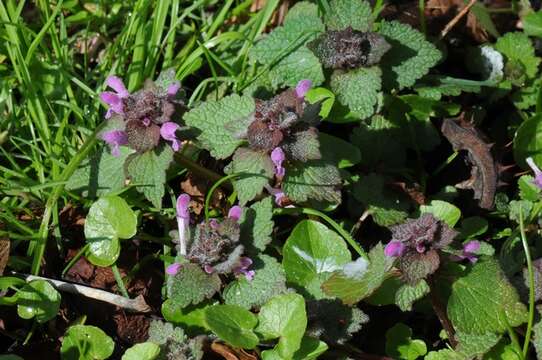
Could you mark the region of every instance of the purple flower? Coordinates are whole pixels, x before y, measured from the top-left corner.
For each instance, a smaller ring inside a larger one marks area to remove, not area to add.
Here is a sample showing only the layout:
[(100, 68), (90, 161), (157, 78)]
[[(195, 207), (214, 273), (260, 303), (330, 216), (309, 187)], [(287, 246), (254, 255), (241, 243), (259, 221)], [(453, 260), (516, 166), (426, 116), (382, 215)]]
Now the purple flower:
[(188, 207), (191, 199), (188, 194), (181, 194), (178, 198), (176, 204), (176, 208), (177, 216), (176, 216), (178, 227), (179, 239), (180, 249), (179, 251), (181, 255), (186, 256), (187, 252), (186, 246), (187, 242), (187, 232), (190, 220), (190, 215)]
[(527, 157), (526, 161), (529, 166), (533, 171), (535, 176), (535, 178), (533, 182), (538, 188), (542, 189), (542, 172), (538, 166), (535, 163), (532, 157)]
[(106, 80), (105, 84), (113, 89), (115, 92), (106, 91), (101, 93), (100, 97), (102, 101), (109, 105), (109, 108), (105, 116), (106, 119), (109, 119), (112, 115), (112, 113), (123, 114), (123, 99), (128, 97), (130, 95), (128, 91), (120, 78), (115, 76), (109, 76)]
[(478, 259), (477, 257), (477, 253), (480, 249), (480, 242), (475, 240), (465, 243), (463, 249), (463, 253), (457, 257), (461, 260), (468, 259), (471, 263), (475, 263)]
[(281, 203), (282, 200), (285, 196), (284, 192), (279, 188), (273, 188), (268, 184), (267, 183), (264, 187), (270, 194), (274, 196), (276, 205), (281, 206), (282, 206)]
[(174, 82), (168, 86), (167, 90), (167, 94), (171, 96), (175, 96), (179, 90), (181, 86), (180, 82), (178, 81), (176, 81)]
[(242, 208), (239, 206), (234, 206), (229, 210), (228, 214), (228, 218), (230, 218), (238, 222), (242, 214)]
[(206, 273), (208, 274), (212, 274), (214, 272), (214, 268), (211, 266), (206, 264), (203, 268)]
[(173, 276), (177, 274), (180, 270), (182, 266), (180, 263), (173, 263), (166, 268), (166, 273)]
[(234, 269), (234, 273), (237, 277), (238, 276), (244, 275), (247, 280), (250, 281), (254, 278), (255, 272), (254, 270), (248, 270), (248, 268), (252, 265), (253, 261), (250, 258), (246, 257), (241, 257), (239, 261), (239, 265)]
[(120, 146), (128, 144), (128, 138), (126, 132), (119, 130), (111, 130), (113, 131), (104, 132), (101, 136), (102, 140), (103, 140), (110, 146), (112, 155), (116, 157), (120, 155)]
[(391, 241), (391, 242), (387, 244), (384, 250), (385, 255), (389, 257), (400, 257), (405, 252), (406, 248), (405, 244), (403, 242), (397, 241)]
[(285, 169), (282, 165), (282, 164), (285, 160), (285, 156), (284, 151), (279, 147), (275, 147), (271, 153), (271, 159), (275, 166), (275, 175), (280, 178), (284, 177), (285, 173)]
[(303, 99), (312, 86), (312, 81), (307, 79), (299, 81), (295, 88), (295, 92), (297, 97)]
[(175, 152), (179, 150), (181, 146), (181, 142), (179, 140), (176, 136), (176, 132), (180, 127), (179, 125), (173, 122), (166, 122), (161, 126), (160, 131), (160, 133), (161, 137), (168, 141), (172, 141), (172, 148)]

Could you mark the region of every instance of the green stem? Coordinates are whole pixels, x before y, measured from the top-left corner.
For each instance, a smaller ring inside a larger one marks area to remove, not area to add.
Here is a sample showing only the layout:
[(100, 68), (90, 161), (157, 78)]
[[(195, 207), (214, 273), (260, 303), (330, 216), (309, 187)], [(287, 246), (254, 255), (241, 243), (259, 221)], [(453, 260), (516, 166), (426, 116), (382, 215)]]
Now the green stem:
[(523, 357), (526, 358), (528, 352), (532, 330), (534, 318), (535, 300), (535, 292), (534, 273), (529, 246), (526, 238), (523, 219), (523, 211), (520, 205), (519, 212), (519, 220), (521, 240), (522, 242), (527, 262), (528, 273), (529, 279), (529, 314), (528, 323), (523, 346)]
[(320, 211), (308, 208), (300, 208), (296, 207), (294, 208), (277, 208), (273, 210), (274, 214), (279, 215), (287, 215), (301, 213), (306, 215), (310, 215), (317, 216), (321, 218), (325, 221), (337, 231), (350, 245), (362, 258), (368, 259), (367, 255), (364, 250), (360, 247), (347, 231), (346, 231), (338, 224), (332, 219), (328, 216)]
[(113, 264), (111, 267), (113, 274), (118, 286), (119, 290), (123, 296), (129, 299), (130, 298), (126, 289), (125, 286), (124, 282), (116, 264)]
[[(175, 161), (197, 175), (210, 181), (215, 182), (219, 181), (223, 177), (215, 172), (199, 165), (186, 157), (180, 154), (175, 154)], [(230, 184), (225, 184), (225, 188), (226, 187), (231, 190), (232, 188)]]
[(506, 316), (503, 314), (505, 320), (508, 333), (511, 340), (511, 342), (512, 346), (519, 357), (523, 360), (525, 359), (522, 353), (522, 350), (517, 337), (516, 333), (515, 333), (513, 328), (509, 325), (506, 319)]
[(240, 175), (238, 174), (231, 174), (221, 178), (220, 180), (216, 181), (207, 193), (204, 206), (205, 221), (208, 222), (209, 218), (209, 207), (212, 196), (215, 190), (226, 181), (227, 181), (236, 177)]
[(89, 246), (88, 242), (84, 247), (82, 247), (79, 251), (68, 263), (61, 273), (62, 277), (66, 276), (65, 275), (74, 264), (78, 261), (81, 256), (85, 253)]
[(419, 0), (418, 4), (419, 12), (420, 23), (422, 31), (426, 36), (427, 33), (426, 23), (425, 14), (425, 0)]
[(39, 236), (36, 242), (31, 242), (28, 253), (33, 255), (33, 261), (31, 269), (31, 273), (34, 275), (38, 275), (40, 270), (41, 264), (44, 254), (48, 238), (49, 230), (49, 225), (53, 210), (65, 186), (65, 183), (75, 171), (79, 165), (86, 157), (97, 141), (97, 136), (104, 126), (105, 126), (106, 121), (99, 125), (82, 146), (80, 150), (71, 160), (61, 174), (58, 180), (64, 182), (61, 184), (56, 186), (47, 200), (39, 230)]

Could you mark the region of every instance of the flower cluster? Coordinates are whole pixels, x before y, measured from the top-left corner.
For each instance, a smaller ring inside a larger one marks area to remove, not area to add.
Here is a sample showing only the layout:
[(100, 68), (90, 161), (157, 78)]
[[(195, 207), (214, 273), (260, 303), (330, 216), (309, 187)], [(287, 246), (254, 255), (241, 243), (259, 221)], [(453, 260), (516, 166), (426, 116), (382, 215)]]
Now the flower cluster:
[[(244, 275), (248, 280), (252, 279), (255, 273), (248, 268), (252, 265), (252, 259), (242, 256), (245, 248), (240, 243), (240, 227), (239, 222), (242, 212), (240, 206), (235, 206), (230, 209), (227, 217), (220, 222), (215, 219), (198, 224), (192, 237), (190, 231), (190, 217), (188, 208), (191, 196), (183, 194), (178, 197), (176, 205), (178, 229), (177, 239), (179, 255), (191, 262), (199, 264), (207, 273), (233, 273), (237, 276)], [(179, 263), (174, 263), (165, 270), (170, 275), (175, 275), (183, 265)]]
[[(440, 264), (440, 257), (438, 250), (442, 249), (450, 244), (458, 233), (452, 229), (429, 213), (425, 213), (419, 219), (409, 219), (403, 224), (397, 225), (390, 228), (392, 235), (392, 240), (385, 248), (385, 256), (399, 257), (399, 263), (398, 267), (402, 271), (404, 279), (409, 283), (414, 284), (434, 273), (438, 268)], [(465, 254), (465, 258), (472, 255), (469, 248)]]
[(181, 143), (176, 134), (180, 127), (173, 119), (178, 118), (184, 107), (184, 103), (180, 95), (180, 83), (176, 81), (169, 81), (167, 85), (162, 86), (156, 84), (151, 81), (147, 81), (144, 88), (132, 94), (129, 93), (121, 79), (115, 76), (109, 76), (105, 84), (113, 90), (100, 93), (100, 99), (109, 106), (105, 118), (118, 120), (118, 128), (103, 133), (101, 137), (111, 148), (112, 154), (117, 157), (120, 153), (120, 146), (127, 145), (139, 152), (144, 152), (152, 149), (159, 145), (161, 139), (168, 141), (175, 152), (181, 148)]

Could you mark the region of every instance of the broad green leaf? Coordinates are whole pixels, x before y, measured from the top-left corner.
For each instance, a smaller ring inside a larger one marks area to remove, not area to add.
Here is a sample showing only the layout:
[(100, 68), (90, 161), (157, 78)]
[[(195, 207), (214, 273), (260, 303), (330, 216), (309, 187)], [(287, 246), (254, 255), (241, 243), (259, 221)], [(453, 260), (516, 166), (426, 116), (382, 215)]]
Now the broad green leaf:
[(461, 216), (461, 210), (452, 204), (444, 201), (438, 200), (432, 200), (429, 205), (423, 205), (419, 208), (421, 213), (430, 213), (434, 215), (438, 219), (444, 222), (451, 228), (453, 228), (459, 220)]
[(305, 95), (305, 101), (311, 104), (314, 104), (320, 102), (320, 106), (321, 106), (319, 114), (322, 119), (326, 119), (331, 111), (332, 108), (335, 102), (335, 94), (331, 91), (327, 89), (322, 87), (316, 88), (312, 87)]
[(425, 280), (421, 280), (415, 285), (403, 284), (397, 291), (395, 295), (395, 304), (403, 311), (412, 311), (412, 306), (414, 302), (422, 298), (430, 292), (430, 289), (428, 285)]
[(476, 216), (466, 218), (461, 221), (460, 233), (458, 237), (462, 239), (469, 239), (474, 238), (485, 233), (488, 229), (488, 222), (484, 218)]
[[(291, 358), (291, 360), (312, 360), (316, 359), (328, 349), (328, 347), (326, 343), (315, 338), (306, 336), (303, 337), (300, 349), (295, 352)], [(261, 355), (263, 360), (289, 360), (290, 358), (287, 359), (280, 356), (278, 350), (274, 349), (263, 351)]]
[(448, 301), (448, 315), (456, 330), (466, 333), (481, 335), (491, 332), (502, 333), (507, 330), (508, 325), (514, 327), (519, 325), (527, 320), (527, 311), (525, 305), (520, 302), (518, 294), (508, 281), (496, 261), (492, 259), (477, 262), (467, 275), (455, 281), (452, 286), (452, 292)]
[(107, 334), (97, 327), (85, 325), (76, 325), (70, 327), (64, 336), (60, 351), (62, 360), (100, 360), (109, 358), (112, 355), (115, 345), (113, 341)]
[(307, 287), (315, 278), (320, 285), (323, 279), (318, 278), (318, 274), (331, 273), (342, 269), (344, 265), (351, 260), (351, 255), (344, 240), (335, 232), (327, 228), (324, 224), (311, 220), (303, 220), (293, 229), (285, 243), (283, 249), (283, 265), (288, 281), (302, 287)]
[(280, 60), (270, 69), (269, 74), (272, 86), (275, 88), (283, 87), (284, 86), (295, 87), (299, 81), (306, 79), (310, 79), (314, 85), (319, 85), (325, 81), (323, 70), (318, 58), (306, 46), (302, 46)]
[(500, 341), (493, 349), (484, 356), (484, 360), (520, 360), (524, 358), (520, 351), (516, 350), (515, 346), (509, 343), (509, 341)]
[(118, 258), (120, 251), (120, 246), (119, 239), (128, 239), (132, 237), (136, 234), (137, 218), (135, 214), (123, 198), (116, 196), (109, 196), (97, 200), (91, 207), (87, 216), (84, 227), (84, 231), (86, 240), (89, 245), (89, 253), (88, 258), (94, 265), (101, 266), (108, 266), (114, 263)]
[(379, 67), (375, 66), (368, 68), (360, 68), (355, 70), (347, 71), (337, 70), (332, 73), (330, 84), (331, 88), (336, 95), (340, 103), (348, 107), (353, 114), (361, 119), (365, 119), (373, 115), (378, 101), (381, 88), (381, 79), (382, 73)]
[(522, 18), (523, 29), (526, 34), (530, 36), (542, 37), (542, 10), (537, 12), (532, 12), (528, 14)]
[(532, 157), (537, 165), (542, 166), (542, 115), (535, 115), (535, 116), (523, 122), (517, 130), (514, 140), (514, 157), (518, 165), (525, 169), (528, 169), (525, 161), (527, 157)]
[[(345, 266), (342, 271), (335, 272), (322, 286), (325, 293), (331, 296), (334, 296), (340, 299), (346, 304), (351, 305), (372, 294), (375, 290), (381, 286), (383, 282), (388, 276), (393, 263), (393, 259), (384, 255), (384, 248), (380, 242), (369, 253), (369, 265), (365, 269), (361, 266)], [(360, 262), (360, 257), (356, 262)]]
[(303, 163), (297, 163), (288, 168), (282, 185), (282, 189), (289, 198), (297, 203), (307, 202), (308, 200), (327, 201), (336, 204), (341, 203), (341, 194), (339, 190), (342, 182), (339, 171), (336, 167), (321, 160), (316, 160)]
[(371, 30), (372, 20), (372, 10), (369, 2), (362, 0), (332, 0), (330, 3), (330, 9), (325, 15), (324, 19), (328, 30), (342, 30), (349, 27), (364, 32)]
[(61, 297), (57, 290), (50, 284), (46, 281), (42, 280), (35, 280), (28, 283), (19, 290), (16, 295), (17, 301), (17, 312), (20, 317), (24, 319), (28, 319), (35, 318), (38, 323), (44, 323), (56, 317), (60, 305)]
[(406, 24), (395, 21), (383, 21), (381, 24), (380, 32), (391, 46), (391, 50), (386, 53), (381, 62), (384, 83), (387, 88), (396, 88), (400, 89), (412, 86), (419, 79), (428, 73), (431, 68), (436, 65), (441, 58), (441, 53), (433, 44), (426, 40), (423, 34)]
[(244, 308), (234, 305), (216, 305), (205, 309), (205, 318), (209, 328), (220, 338), (233, 346), (248, 349), (252, 349), (260, 342), (253, 330), (258, 321), (256, 316)]
[(230, 156), (242, 142), (225, 127), (226, 124), (239, 121), (248, 117), (253, 112), (255, 107), (254, 100), (250, 97), (235, 95), (231, 95), (216, 101), (208, 101), (193, 109), (184, 115), (184, 120), (187, 125), (199, 130), (197, 138), (205, 149), (209, 150), (212, 156), (218, 159), (224, 159)]
[(162, 304), (161, 311), (164, 318), (166, 320), (170, 323), (181, 326), (188, 331), (201, 332), (206, 330), (205, 313), (205, 309), (213, 304), (212, 301), (198, 303), (197, 305), (184, 307), (177, 306), (172, 299), (166, 299)]
[(509, 32), (500, 37), (495, 44), (495, 48), (504, 55), (507, 57), (507, 67), (512, 63), (518, 63), (522, 66), (526, 76), (529, 78), (534, 78), (537, 73), (540, 60), (535, 54), (535, 49), (530, 39), (526, 34), (519, 32)]
[(461, 353), (468, 357), (481, 356), (487, 352), (498, 343), (502, 336), (493, 333), (489, 333), (482, 335), (476, 335), (468, 334), (457, 332), (456, 337), (459, 343), (456, 350)]
[(290, 294), (280, 295), (273, 298), (261, 308), (258, 317), (259, 322), (256, 331), (262, 336), (264, 340), (269, 340), (279, 338), (279, 341), (275, 349), (281, 357), (288, 359), (292, 358), (292, 355), (300, 348), (302, 339), (306, 329), (307, 323), (307, 317), (304, 298), (300, 295), (291, 292)]
[(237, 192), (240, 204), (242, 205), (258, 196), (263, 190), (265, 185), (273, 178), (274, 170), (274, 165), (270, 157), (266, 152), (256, 151), (246, 148), (238, 148), (234, 155), (231, 163), (227, 169), (228, 173), (240, 174), (233, 183), (235, 191)]
[(126, 351), (122, 357), (122, 360), (153, 360), (157, 358), (160, 353), (160, 348), (157, 344), (150, 342), (140, 343), (135, 345), (128, 349)]
[(518, 181), (518, 185), (520, 192), (519, 194), (522, 200), (534, 201), (538, 201), (540, 198), (541, 189), (537, 187), (534, 183), (534, 177), (527, 175), (522, 175)]
[(125, 186), (125, 176), (124, 172), (118, 170), (123, 168), (125, 162), (129, 155), (133, 153), (132, 149), (124, 146), (120, 148), (120, 156), (116, 157), (112, 155), (106, 148), (102, 148), (97, 152), (88, 160), (83, 162), (77, 169), (69, 179), (66, 188), (68, 190), (81, 192), (83, 196), (90, 198), (94, 198), (107, 195), (120, 190)]
[(207, 298), (211, 297), (220, 289), (221, 283), (220, 279), (216, 273), (208, 274), (202, 270), (199, 265), (192, 263), (183, 264), (177, 275), (169, 276), (167, 280), (167, 288), (168, 300), (171, 301), (171, 306), (176, 307), (183, 308), (191, 304), (197, 304)]
[(162, 201), (165, 191), (166, 173), (173, 159), (173, 151), (170, 146), (163, 145), (153, 150), (145, 152), (141, 154), (132, 154), (127, 160), (125, 166), (126, 171), (132, 182), (136, 184), (136, 189), (144, 195), (157, 209), (161, 209)]
[(424, 358), (424, 360), (468, 360), (468, 358), (461, 354), (454, 351), (455, 350), (448, 349), (444, 349), (442, 350), (429, 352)]
[(413, 360), (427, 353), (427, 347), (424, 341), (416, 339), (412, 340), (412, 330), (406, 324), (398, 323), (386, 332), (386, 354), (396, 359)]
[(420, 96), (434, 100), (441, 100), (442, 96), (459, 96), (462, 92), (473, 93), (479, 93), (485, 82), (465, 79), (434, 75), (434, 76), (429, 75), (420, 80), (414, 87)]
[(237, 305), (247, 309), (254, 307), (259, 307), (275, 296), (287, 292), (285, 271), (275, 258), (261, 253), (259, 256), (253, 259), (253, 265), (249, 268), (255, 271), (254, 277), (250, 282), (243, 276), (229, 283), (223, 291), (222, 296), (226, 304)]
[(351, 167), (357, 164), (361, 161), (361, 154), (358, 148), (346, 141), (334, 136), (319, 132), (319, 137), (320, 147), (323, 159), (338, 166), (339, 169)]
[(406, 217), (409, 204), (405, 198), (393, 190), (387, 187), (385, 183), (386, 179), (380, 175), (374, 174), (370, 174), (367, 176), (363, 177), (353, 185), (352, 193), (357, 200), (363, 203), (372, 216), (375, 222), (382, 226), (390, 226), (402, 222)]
[(273, 231), (274, 223), (272, 219), (273, 215), (273, 201), (272, 197), (267, 197), (253, 204), (245, 210), (243, 218), (241, 222), (241, 238), (246, 251), (250, 253), (262, 252), (272, 240), (271, 236)]

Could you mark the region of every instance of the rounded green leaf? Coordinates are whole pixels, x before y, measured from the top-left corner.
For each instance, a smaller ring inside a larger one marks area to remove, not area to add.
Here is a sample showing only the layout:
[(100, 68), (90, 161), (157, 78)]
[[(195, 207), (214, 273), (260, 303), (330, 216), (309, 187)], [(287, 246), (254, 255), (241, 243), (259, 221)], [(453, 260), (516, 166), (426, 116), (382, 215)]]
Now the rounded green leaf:
[(252, 349), (256, 347), (260, 340), (253, 331), (258, 321), (255, 315), (249, 311), (239, 306), (233, 305), (216, 305), (205, 309), (205, 320), (208, 326), (217, 336), (231, 345), (239, 348)]
[(150, 342), (146, 342), (144, 343), (140, 343), (133, 346), (127, 350), (122, 357), (122, 360), (153, 360), (157, 358), (160, 353), (160, 348), (157, 344)]
[(524, 121), (518, 129), (514, 141), (514, 156), (517, 163), (524, 168), (527, 169), (525, 159), (532, 156), (536, 164), (542, 165), (542, 115), (537, 115), (525, 121)]
[(292, 282), (301, 286), (306, 286), (321, 273), (330, 273), (337, 270), (341, 270), (344, 264), (348, 263), (351, 259), (351, 255), (344, 240), (335, 232), (329, 229), (324, 225), (318, 222), (310, 220), (306, 220), (299, 223), (291, 233), (283, 248), (283, 266), (286, 272), (287, 279)]
[(61, 297), (54, 287), (46, 281), (42, 280), (34, 280), (26, 285), (17, 292), (17, 312), (20, 317), (26, 319), (36, 318), (39, 323), (43, 323), (54, 318), (58, 312), (60, 303)]
[(424, 341), (411, 339), (412, 331), (406, 324), (399, 323), (387, 331), (386, 336), (386, 353), (396, 359), (413, 360), (427, 353), (427, 347)]
[(120, 252), (120, 246), (119, 239), (127, 239), (132, 237), (136, 234), (137, 217), (125, 200), (117, 196), (108, 196), (98, 200), (92, 205), (86, 218), (84, 230), (86, 240), (89, 245), (89, 261), (98, 266), (108, 266), (114, 263), (118, 257)]
[(85, 325), (76, 325), (70, 327), (65, 334), (60, 351), (62, 360), (99, 360), (106, 359), (112, 355), (115, 345), (112, 339), (107, 334), (97, 327)]

